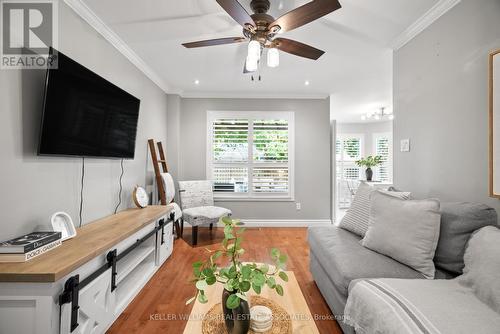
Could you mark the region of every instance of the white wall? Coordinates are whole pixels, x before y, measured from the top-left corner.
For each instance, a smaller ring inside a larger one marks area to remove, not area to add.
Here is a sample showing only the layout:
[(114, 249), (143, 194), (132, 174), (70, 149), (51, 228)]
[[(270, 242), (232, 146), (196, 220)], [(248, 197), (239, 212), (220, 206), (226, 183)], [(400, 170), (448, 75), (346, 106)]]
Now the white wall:
[[(328, 99), (316, 100), (284, 99), (206, 99), (182, 98), (181, 102), (180, 115), (180, 141), (179, 180), (187, 180), (206, 179), (206, 116), (208, 111), (293, 111), (295, 115), (295, 201), (301, 203), (301, 210), (297, 212), (295, 202), (283, 201), (253, 202), (249, 201), (241, 202), (222, 201), (217, 204), (232, 209), (235, 217), (249, 219), (321, 220), (330, 218), (330, 132), (329, 103)], [(174, 117), (169, 109), (169, 118)], [(169, 132), (168, 142), (170, 137), (173, 133)]]
[(500, 211), (500, 201), (488, 198), (488, 54), (495, 49), (500, 49), (500, 0), (462, 0), (458, 5), (405, 46), (395, 53), (394, 76), (395, 119), (394, 124), (395, 147), (399, 148), (399, 140), (406, 138), (411, 138), (411, 153), (402, 153), (395, 149), (395, 183), (398, 188), (411, 191), (418, 197), (437, 197), (444, 201), (474, 201), (488, 204)]
[(381, 122), (359, 123), (337, 123), (337, 135), (350, 134), (361, 134), (364, 136), (363, 149), (364, 147), (363, 155), (364, 157), (372, 155), (375, 155), (373, 135), (379, 133), (393, 133), (393, 121), (383, 121)]
[[(50, 215), (57, 211), (66, 211), (78, 223), (81, 159), (75, 158), (36, 157), (41, 116), (45, 72), (37, 70), (0, 70), (0, 154), (1, 158), (0, 175), (3, 192), (0, 203), (0, 241), (25, 233), (31, 232), (36, 225), (49, 223)], [(141, 100), (135, 159), (125, 161), (124, 189), (122, 209), (132, 205), (130, 195), (134, 185), (138, 184), (145, 185), (147, 176), (151, 178), (151, 172), (146, 172), (147, 150), (147, 139), (151, 137), (160, 140), (166, 140), (166, 118), (167, 100), (166, 95), (92, 28), (60, 0), (59, 5), (59, 50), (70, 57), (132, 94)], [(86, 159), (85, 198), (83, 219), (85, 223), (113, 213), (114, 208), (118, 201), (118, 180), (120, 173), (120, 164), (118, 160)]]

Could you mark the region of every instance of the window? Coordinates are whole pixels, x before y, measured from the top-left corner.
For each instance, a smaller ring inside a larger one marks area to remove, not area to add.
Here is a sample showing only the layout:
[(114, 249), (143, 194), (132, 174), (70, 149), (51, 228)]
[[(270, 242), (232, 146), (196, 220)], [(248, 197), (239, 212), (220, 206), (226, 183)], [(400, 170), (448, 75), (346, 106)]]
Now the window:
[(354, 163), (363, 156), (363, 152), (364, 136), (361, 134), (342, 134), (337, 137), (336, 143), (337, 189), (337, 202), (340, 209), (347, 208), (349, 207), (352, 199), (352, 195), (354, 187), (361, 178), (363, 170)]
[(214, 181), (215, 198), (246, 199), (293, 199), (293, 138), (294, 118), (292, 112), (209, 112), (207, 119), (208, 126), (207, 157), (207, 176)]
[(392, 152), (393, 148), (392, 141), (392, 133), (381, 133), (379, 134), (374, 134), (373, 137), (374, 149), (375, 155), (378, 155), (382, 157), (382, 164), (374, 169), (374, 179), (378, 180), (382, 182), (386, 182), (391, 183), (392, 181), (393, 164), (392, 161)]

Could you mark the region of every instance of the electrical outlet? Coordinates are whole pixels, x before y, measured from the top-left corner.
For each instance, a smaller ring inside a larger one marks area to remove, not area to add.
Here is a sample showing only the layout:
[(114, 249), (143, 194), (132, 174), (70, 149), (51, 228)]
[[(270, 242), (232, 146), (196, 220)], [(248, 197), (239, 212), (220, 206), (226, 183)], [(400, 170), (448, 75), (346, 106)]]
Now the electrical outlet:
[(296, 209), (297, 211), (301, 210), (301, 203), (300, 202), (296, 202)]

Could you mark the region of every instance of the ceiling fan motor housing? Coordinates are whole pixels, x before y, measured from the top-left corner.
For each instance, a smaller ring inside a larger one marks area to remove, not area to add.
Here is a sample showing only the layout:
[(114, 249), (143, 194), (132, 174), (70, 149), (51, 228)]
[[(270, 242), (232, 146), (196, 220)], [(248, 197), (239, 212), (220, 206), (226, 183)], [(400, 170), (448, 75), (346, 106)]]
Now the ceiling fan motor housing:
[(270, 1), (268, 0), (252, 0), (250, 4), (251, 8), (255, 14), (264, 14), (268, 12), (270, 8)]

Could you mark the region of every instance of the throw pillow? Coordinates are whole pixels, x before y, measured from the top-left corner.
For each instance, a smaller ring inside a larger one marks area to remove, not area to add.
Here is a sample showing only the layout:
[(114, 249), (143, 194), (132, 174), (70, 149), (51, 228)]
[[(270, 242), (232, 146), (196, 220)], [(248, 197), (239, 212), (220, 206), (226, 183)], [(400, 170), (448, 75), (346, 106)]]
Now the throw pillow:
[(483, 227), (492, 225), (497, 226), (497, 215), (496, 210), (484, 204), (470, 203), (442, 203), (441, 208), (441, 228), (439, 241), (434, 260), (437, 267), (458, 275), (462, 274), (464, 266), (464, 255), (468, 240), (473, 232)]
[(380, 192), (376, 192), (371, 195), (370, 224), (366, 236), (362, 241), (362, 245), (377, 252), (390, 257), (422, 273), (426, 278), (433, 279), (435, 275), (434, 257), (439, 237), (441, 216), (439, 212), (440, 204), (438, 200), (431, 199), (427, 200), (402, 200)]
[[(350, 207), (339, 224), (340, 227), (362, 237), (364, 237), (368, 228), (370, 211), (370, 197), (373, 192), (377, 190), (377, 189), (363, 182), (362, 181), (357, 190)], [(383, 191), (385, 193), (389, 195), (403, 199), (409, 199), (411, 193), (405, 192)]]
[(500, 314), (500, 282), (499, 278), (500, 268), (500, 228), (489, 226), (481, 229), (473, 234), (469, 241), (465, 255), (465, 263), (464, 274), (458, 278), (460, 283), (472, 288), (477, 297)]
[(175, 196), (175, 184), (173, 179), (170, 173), (161, 173), (162, 178), (165, 191), (166, 201), (167, 205), (170, 201), (171, 203)]

